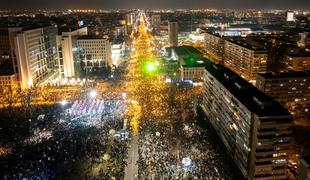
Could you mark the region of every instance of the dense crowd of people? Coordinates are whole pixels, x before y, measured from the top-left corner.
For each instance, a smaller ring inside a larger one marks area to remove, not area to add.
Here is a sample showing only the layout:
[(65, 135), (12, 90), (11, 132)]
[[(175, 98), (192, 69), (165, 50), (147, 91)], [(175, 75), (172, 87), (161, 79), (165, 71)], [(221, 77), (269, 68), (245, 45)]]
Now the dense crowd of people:
[(25, 137), (13, 146), (10, 147), (10, 154), (1, 157), (1, 179), (122, 179), (124, 175), (124, 171), (128, 137), (119, 136), (127, 131), (123, 129), (123, 116), (126, 106), (120, 99), (104, 101), (102, 112), (95, 116), (93, 114), (79, 118), (68, 113), (65, 109), (70, 109), (70, 105), (67, 107), (48, 107), (48, 110), (43, 110), (40, 112), (36, 112), (38, 118), (29, 119), (30, 135)]
[(140, 179), (146, 179), (150, 178), (157, 179), (231, 179), (236, 179), (238, 175), (231, 166), (228, 156), (221, 145), (215, 143), (213, 139), (212, 130), (205, 129), (199, 126), (196, 121), (190, 120), (182, 125), (176, 125), (172, 123), (167, 126), (165, 126), (151, 122), (147, 122), (143, 123), (140, 134), (139, 149), (139, 175)]

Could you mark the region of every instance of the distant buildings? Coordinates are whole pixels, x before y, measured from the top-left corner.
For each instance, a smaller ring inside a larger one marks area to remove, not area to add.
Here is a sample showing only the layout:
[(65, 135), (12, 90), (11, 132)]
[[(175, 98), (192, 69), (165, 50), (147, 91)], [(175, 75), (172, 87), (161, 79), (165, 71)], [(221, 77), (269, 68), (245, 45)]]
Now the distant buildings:
[(294, 12), (293, 11), (289, 11), (287, 12), (286, 13), (286, 20), (287, 22), (291, 22), (295, 21), (294, 14)]
[(286, 179), (286, 171), (288, 154), (290, 150), (291, 124), (293, 118), (287, 110), (278, 103), (260, 91), (243, 79), (237, 74), (222, 65), (217, 65), (209, 61), (206, 64), (204, 80), (204, 85), (205, 89), (203, 99), (203, 107), (207, 117), (218, 133), (221, 139), (227, 148), (231, 156), (241, 171), (245, 178), (250, 179)]
[(82, 56), (82, 62), (84, 62), (86, 68), (90, 69), (95, 67), (102, 68), (102, 67), (106, 68), (110, 68), (112, 65), (112, 56), (111, 47), (109, 41), (99, 37), (89, 36), (79, 36), (77, 42), (77, 46), (79, 49), (79, 51)]
[(168, 24), (168, 30), (169, 42), (169, 46), (171, 47), (178, 46), (178, 22), (176, 21), (169, 21)]
[(127, 33), (127, 26), (125, 25), (118, 25), (120, 26), (116, 26), (114, 32), (114, 36), (116, 37), (123, 36), (127, 35), (128, 31)]
[(224, 58), (224, 65), (229, 68), (248, 81), (255, 82), (256, 74), (262, 72), (267, 72), (267, 62), (268, 58), (267, 51), (265, 47), (259, 44), (240, 38), (231, 38), (225, 40), (225, 44), (224, 47), (225, 51)]
[(269, 73), (263, 73), (257, 75), (256, 87), (268, 95), (273, 98), (289, 110), (296, 119), (300, 119), (301, 118), (306, 120), (310, 118), (310, 72), (287, 72), (279, 73), (271, 72)]
[(126, 24), (129, 26), (131, 26), (136, 22), (136, 18), (137, 18), (135, 13), (128, 13), (130, 14), (126, 14), (125, 17)]
[(161, 16), (157, 14), (155, 14), (151, 16), (151, 21), (152, 25), (154, 28), (154, 29), (158, 30), (160, 28), (161, 22)]
[(301, 180), (310, 180), (310, 156), (302, 156), (304, 157), (300, 157), (299, 163), (298, 174), (298, 178), (296, 179)]

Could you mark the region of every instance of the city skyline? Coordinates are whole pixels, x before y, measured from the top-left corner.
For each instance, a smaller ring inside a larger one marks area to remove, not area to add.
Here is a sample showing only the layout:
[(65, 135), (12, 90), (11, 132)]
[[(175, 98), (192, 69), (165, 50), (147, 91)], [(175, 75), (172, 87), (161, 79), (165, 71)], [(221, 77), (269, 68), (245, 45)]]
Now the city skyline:
[(22, 4), (20, 0), (13, 0), (9, 1), (1, 1), (0, 4), (1, 9), (12, 9), (19, 10), (23, 9), (32, 10), (42, 9), (51, 10), (60, 10), (73, 8), (79, 8), (108, 9), (176, 9), (180, 8), (189, 9), (203, 8), (232, 9), (287, 9), (296, 10), (298, 9), (309, 10), (310, 1), (304, 0), (300, 0), (292, 1), (288, 0), (280, 1), (272, 1), (266, 0), (258, 1), (236, 0), (237, 1), (221, 0), (197, 0), (193, 1), (181, 0), (168, 0), (170, 1), (162, 0), (155, 1), (147, 0), (136, 0), (132, 1), (120, 0), (114, 0), (113, 2), (106, 0), (93, 0), (89, 1), (77, 0), (72, 0), (64, 2), (61, 0), (50, 1), (44, 0), (43, 1), (37, 0), (26, 0), (22, 2)]
[[(232, 2), (225, 0), (195, 0), (191, 2), (183, 0), (158, 1), (90, 0), (43, 1), (35, 0), (12, 0), (8, 2), (0, 2), (0, 8), (10, 8), (0, 12), (0, 179), (70, 179), (102, 180), (175, 179), (276, 180), (310, 180), (310, 10), (292, 10), (297, 7), (310, 8), (308, 1), (254, 1), (236, 0)], [(29, 10), (12, 10), (21, 8)]]

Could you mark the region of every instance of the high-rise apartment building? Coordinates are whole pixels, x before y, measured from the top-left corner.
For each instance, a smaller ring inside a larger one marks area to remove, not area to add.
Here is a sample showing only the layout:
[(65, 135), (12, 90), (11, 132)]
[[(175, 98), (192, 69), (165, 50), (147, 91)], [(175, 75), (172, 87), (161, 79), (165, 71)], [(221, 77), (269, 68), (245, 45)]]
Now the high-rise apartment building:
[(109, 41), (102, 38), (90, 36), (80, 36), (77, 41), (77, 45), (81, 54), (83, 57), (82, 61), (84, 62), (86, 68), (91, 68), (95, 67), (102, 68), (102, 67), (109, 68), (112, 66), (112, 56), (111, 47)]
[(209, 61), (206, 64), (204, 79), (204, 85), (205, 89), (203, 99), (203, 108), (209, 120), (217, 132), (219, 136), (228, 150), (232, 158), (246, 179), (259, 179), (263, 180), (286, 179), (286, 171), (288, 155), (290, 151), (290, 141), (292, 116), (285, 108), (268, 96), (256, 88), (251, 84), (229, 69), (221, 65), (217, 65)]
[(171, 47), (178, 46), (178, 22), (176, 21), (169, 21), (168, 24), (168, 29), (169, 45)]
[(206, 52), (212, 61), (217, 64), (223, 64), (224, 52), (224, 48), (225, 40), (218, 34), (216, 34), (211, 32), (207, 32), (206, 34), (205, 32), (205, 40), (204, 47)]
[(296, 51), (298, 52), (290, 52), (287, 54), (286, 55), (284, 59), (284, 63), (287, 65), (288, 69), (295, 71), (303, 71), (310, 70), (310, 53), (308, 52)]
[(247, 40), (240, 38), (231, 38), (225, 40), (225, 44), (224, 48), (225, 50), (224, 61), (224, 65), (229, 68), (242, 77), (247, 80), (251, 82), (255, 83), (257, 73), (266, 72), (267, 68), (268, 53), (266, 48), (260, 44)]
[(263, 73), (257, 75), (256, 87), (277, 101), (289, 110), (289, 112), (293, 115), (295, 119), (300, 119), (300, 118), (309, 120), (310, 116), (310, 72), (284, 72), (280, 73), (271, 72), (267, 73)]

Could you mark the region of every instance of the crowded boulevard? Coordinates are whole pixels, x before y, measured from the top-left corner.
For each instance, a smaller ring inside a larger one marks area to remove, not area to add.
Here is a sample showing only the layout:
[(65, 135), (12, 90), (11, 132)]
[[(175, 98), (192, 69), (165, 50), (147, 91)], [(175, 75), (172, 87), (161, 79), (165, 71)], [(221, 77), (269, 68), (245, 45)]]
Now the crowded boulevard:
[(146, 14), (142, 11), (139, 15), (139, 19), (137, 31), (133, 36), (132, 58), (129, 64), (129, 72), (126, 81), (126, 91), (128, 98), (127, 118), (131, 128), (132, 138), (128, 144), (128, 152), (127, 165), (125, 169), (125, 179), (235, 179), (242, 178), (235, 171), (235, 167), (233, 166), (221, 144), (217, 144), (217, 137), (213, 134), (216, 134), (206, 120), (202, 111), (196, 110), (201, 99), (201, 95), (202, 87), (187, 86), (177, 83), (166, 83), (162, 81), (160, 57), (157, 55)]
[[(0, 117), (2, 123), (0, 131), (2, 138), (0, 145), (0, 179), (24, 179), (84, 179), (99, 180), (124, 179), (128, 180), (145, 179), (242, 179), (212, 127), (208, 122), (199, 106), (202, 96), (202, 86), (185, 85), (181, 82), (164, 82), (163, 59), (159, 54), (158, 47), (154, 43), (149, 17), (144, 11), (138, 11), (138, 17), (130, 40), (126, 41), (130, 50), (127, 61), (113, 71), (113, 76), (103, 81), (94, 80), (79, 84), (63, 85), (48, 85), (26, 91), (19, 96), (13, 94), (21, 94), (13, 90), (0, 92), (7, 95), (1, 97), (2, 106), (7, 108), (0, 109), (5, 116)], [(80, 82), (85, 80), (74, 80)]]

